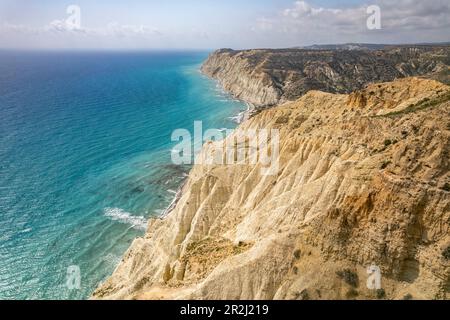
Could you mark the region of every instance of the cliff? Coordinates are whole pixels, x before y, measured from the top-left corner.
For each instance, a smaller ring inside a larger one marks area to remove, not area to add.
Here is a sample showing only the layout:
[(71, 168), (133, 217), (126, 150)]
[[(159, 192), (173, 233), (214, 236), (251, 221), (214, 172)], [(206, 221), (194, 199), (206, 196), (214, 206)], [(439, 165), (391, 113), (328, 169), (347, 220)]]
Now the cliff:
[(450, 46), (435, 47), (420, 46), (416, 47), (392, 47), (382, 50), (369, 51), (357, 50), (311, 50), (293, 49), (271, 50), (254, 50), (236, 51), (228, 49), (219, 50), (210, 55), (202, 67), (204, 73), (218, 80), (224, 88), (238, 98), (251, 103), (259, 107), (271, 106), (290, 101), (296, 100), (310, 90), (319, 90), (332, 93), (348, 93), (361, 89), (369, 83), (392, 81), (399, 78), (428, 75), (442, 81), (449, 81)]
[[(450, 87), (435, 81), (412, 77), (392, 82), (375, 84), (350, 94), (335, 94), (311, 91), (296, 101), (263, 111), (241, 125), (240, 130), (268, 128), (278, 129), (280, 134), (279, 171), (276, 175), (261, 175), (260, 165), (194, 165), (179, 201), (173, 211), (164, 219), (151, 219), (145, 237), (136, 239), (111, 277), (94, 292), (93, 299), (375, 299), (421, 299), (448, 298), (450, 275), (450, 185), (449, 162), (450, 112)], [(366, 288), (367, 267), (373, 263), (381, 268), (383, 290), (373, 291)], [(267, 85), (264, 100), (276, 102), (279, 96)], [(202, 154), (209, 154), (224, 142), (205, 143)], [(225, 142), (233, 141), (238, 131), (227, 138)], [(237, 145), (238, 149), (247, 151), (248, 145)], [(239, 53), (225, 52), (231, 58)], [(242, 76), (241, 84), (251, 80)], [(252, 81), (256, 86), (265, 79)], [(246, 67), (244, 62), (235, 68)]]

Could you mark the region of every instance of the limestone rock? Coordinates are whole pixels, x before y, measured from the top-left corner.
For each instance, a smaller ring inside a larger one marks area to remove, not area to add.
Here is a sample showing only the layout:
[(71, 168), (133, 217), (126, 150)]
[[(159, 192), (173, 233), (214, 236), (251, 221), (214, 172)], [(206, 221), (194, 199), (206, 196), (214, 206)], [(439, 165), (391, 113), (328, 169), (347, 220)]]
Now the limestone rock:
[[(278, 129), (280, 133), (279, 171), (277, 175), (262, 176), (259, 165), (194, 165), (180, 199), (174, 210), (163, 220), (151, 220), (145, 238), (136, 239), (112, 276), (95, 291), (93, 298), (100, 299), (402, 299), (407, 296), (416, 299), (448, 299), (450, 274), (449, 255), (450, 194), (449, 155), (450, 120), (450, 88), (436, 81), (413, 78), (371, 85), (349, 95), (311, 91), (296, 101), (263, 111), (241, 125), (240, 130), (267, 128)], [(375, 292), (366, 288), (366, 268), (373, 263), (381, 268), (383, 291)], [(203, 153), (207, 153), (225, 142), (205, 144)], [(268, 89), (275, 102), (278, 93)], [(225, 143), (234, 138), (235, 133), (227, 138)]]
[(449, 82), (450, 46), (434, 46), (390, 47), (380, 50), (308, 50), (302, 49), (252, 50), (236, 51), (229, 49), (222, 49), (212, 53), (202, 67), (204, 73), (218, 80), (224, 88), (238, 98), (251, 103), (258, 107), (272, 106), (289, 101), (296, 100), (310, 90), (319, 90), (332, 93), (348, 93), (361, 89), (369, 83), (391, 81), (399, 78), (424, 75), (443, 81)]

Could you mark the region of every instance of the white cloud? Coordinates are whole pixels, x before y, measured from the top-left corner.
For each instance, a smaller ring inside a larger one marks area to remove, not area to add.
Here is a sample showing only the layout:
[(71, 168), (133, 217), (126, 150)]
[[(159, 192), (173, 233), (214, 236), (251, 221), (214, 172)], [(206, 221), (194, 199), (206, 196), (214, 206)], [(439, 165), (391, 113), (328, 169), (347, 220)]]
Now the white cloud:
[(64, 33), (79, 34), (85, 34), (89, 33), (90, 30), (82, 28), (75, 28), (66, 21), (62, 20), (53, 20), (49, 25), (42, 27), (44, 28), (39, 28), (41, 33), (42, 32)]
[(117, 37), (121, 38), (128, 37), (140, 36), (144, 37), (149, 36), (161, 36), (164, 34), (158, 29), (143, 25), (121, 24), (116, 22), (112, 22), (101, 28), (85, 28), (83, 27), (75, 28), (66, 21), (57, 19), (42, 27), (28, 27), (30, 26), (12, 24), (7, 22), (0, 24), (0, 34), (21, 35), (41, 35), (50, 34), (69, 35), (73, 36), (80, 35), (85, 35), (95, 37)]
[[(446, 0), (432, 0), (428, 1), (414, 0), (399, 0), (395, 1), (387, 0), (371, 0), (368, 4), (346, 7), (326, 7), (314, 6), (306, 1), (296, 1), (289, 7), (276, 14), (258, 19), (250, 29), (254, 32), (274, 41), (280, 46), (289, 46), (314, 43), (360, 42), (364, 41), (379, 42), (410, 42), (433, 41), (449, 41), (450, 19), (450, 2)], [(366, 23), (368, 16), (366, 10), (368, 5), (377, 4), (381, 9), (381, 15), (382, 29), (374, 31), (366, 29)]]
[(135, 48), (156, 47), (165, 46), (164, 38), (165, 34), (155, 28), (144, 25), (120, 24), (116, 22), (112, 22), (103, 27), (95, 28), (83, 28), (85, 27), (74, 28), (64, 20), (55, 20), (45, 26), (32, 28), (27, 26), (8, 23), (0, 24), (0, 43), (10, 44), (7, 47), (16, 48), (121, 48)]
[[(320, 7), (319, 8), (315, 8), (308, 4), (307, 2), (303, 1), (296, 1), (293, 8), (289, 8), (284, 10), (283, 14), (285, 15), (283, 16), (289, 16), (296, 19), (302, 17), (307, 17), (316, 16), (328, 10)], [(332, 9), (327, 9), (330, 10), (334, 10)]]
[[(229, 23), (220, 20), (206, 23), (204, 19), (182, 23), (168, 19), (161, 22), (154, 19), (147, 19), (158, 24), (158, 28), (149, 25), (134, 23), (105, 22), (95, 21), (97, 27), (81, 24), (80, 28), (71, 28), (69, 23), (62, 19), (55, 20), (40, 27), (34, 27), (5, 22), (0, 24), (0, 44), (16, 47), (60, 47), (69, 48), (73, 47), (106, 48), (203, 48), (226, 47), (242, 48), (263, 47), (287, 47), (317, 43), (366, 42), (383, 43), (449, 41), (450, 19), (450, 1), (446, 0), (366, 0), (368, 3), (349, 6), (323, 6), (313, 5), (309, 0), (293, 1), (291, 5), (276, 12), (255, 18), (252, 12), (251, 18), (244, 15)], [(381, 7), (381, 30), (368, 30), (366, 23), (368, 16), (366, 8), (373, 3)]]
[(99, 35), (114, 36), (122, 37), (135, 36), (152, 36), (156, 35), (158, 36), (162, 35), (162, 32), (155, 28), (153, 28), (143, 25), (121, 25), (117, 22), (109, 23), (105, 29), (101, 29), (96, 31)]
[(42, 31), (36, 28), (32, 28), (24, 25), (19, 25), (13, 24), (6, 22), (2, 23), (4, 24), (0, 24), (0, 34), (9, 34), (7, 33), (16, 34), (35, 34), (40, 32)]

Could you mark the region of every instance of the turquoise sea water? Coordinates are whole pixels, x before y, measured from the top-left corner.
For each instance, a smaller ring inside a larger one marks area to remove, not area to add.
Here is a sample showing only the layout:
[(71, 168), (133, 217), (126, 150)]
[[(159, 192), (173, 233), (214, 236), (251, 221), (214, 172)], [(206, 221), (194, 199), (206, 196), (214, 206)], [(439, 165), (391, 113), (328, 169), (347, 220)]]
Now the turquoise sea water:
[[(133, 53), (93, 52), (24, 52), (2, 51), (0, 55), (0, 299), (79, 299), (89, 297), (95, 287), (111, 273), (134, 238), (143, 234), (147, 219), (161, 213), (170, 203), (190, 168), (171, 165), (171, 132), (179, 127), (193, 131), (194, 120), (202, 120), (204, 128), (233, 128), (236, 124), (229, 118), (245, 108), (241, 102), (233, 100), (219, 89), (216, 83), (200, 74), (199, 68), (208, 53), (200, 52), (137, 52)], [(81, 290), (69, 290), (66, 284), (68, 267), (75, 265), (81, 269)]]

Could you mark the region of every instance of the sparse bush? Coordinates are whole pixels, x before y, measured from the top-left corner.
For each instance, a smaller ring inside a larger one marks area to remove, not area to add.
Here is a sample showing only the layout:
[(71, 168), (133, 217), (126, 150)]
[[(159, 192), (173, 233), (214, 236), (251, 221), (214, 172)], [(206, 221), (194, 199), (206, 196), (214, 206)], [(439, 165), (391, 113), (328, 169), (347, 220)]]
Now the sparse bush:
[(384, 289), (378, 289), (376, 292), (377, 299), (384, 299), (386, 297), (386, 293)]
[(289, 122), (289, 117), (285, 115), (284, 115), (280, 117), (275, 121), (275, 124), (284, 124)]
[(390, 163), (391, 165), (391, 161), (386, 161), (384, 162), (383, 162), (380, 168), (382, 169), (380, 170), (382, 170), (386, 169), (389, 165)]
[(294, 251), (294, 255), (295, 259), (298, 259), (296, 260), (300, 259), (301, 255), (301, 251), (302, 250), (298, 249)]
[(389, 139), (386, 139), (384, 142), (384, 146), (387, 147), (391, 145), (392, 143), (393, 142)]
[(442, 188), (442, 190), (449, 192), (450, 192), (450, 184), (449, 183), (445, 183)]
[(356, 298), (359, 294), (359, 292), (353, 288), (349, 290), (346, 294), (347, 299), (352, 299)]
[(296, 300), (310, 300), (309, 294), (307, 289), (304, 289), (304, 290), (300, 292), (301, 291), (299, 291), (295, 293), (294, 294), (295, 301)]
[(309, 294), (307, 289), (303, 290), (300, 294), (300, 299), (303, 300), (310, 300)]
[(447, 247), (447, 248), (443, 250), (442, 255), (446, 260), (450, 260), (450, 246)]
[(319, 298), (321, 298), (322, 297), (321, 292), (319, 289), (316, 289), (316, 292)]
[(404, 300), (412, 300), (413, 298), (414, 297), (410, 294), (408, 294), (404, 296), (403, 299)]
[(348, 269), (345, 270), (336, 272), (339, 278), (340, 278), (346, 283), (351, 286), (355, 288), (358, 287), (359, 283), (359, 279), (357, 274), (354, 272)]
[(298, 267), (294, 266), (293, 268), (293, 272), (296, 276), (298, 273)]

